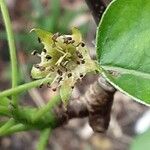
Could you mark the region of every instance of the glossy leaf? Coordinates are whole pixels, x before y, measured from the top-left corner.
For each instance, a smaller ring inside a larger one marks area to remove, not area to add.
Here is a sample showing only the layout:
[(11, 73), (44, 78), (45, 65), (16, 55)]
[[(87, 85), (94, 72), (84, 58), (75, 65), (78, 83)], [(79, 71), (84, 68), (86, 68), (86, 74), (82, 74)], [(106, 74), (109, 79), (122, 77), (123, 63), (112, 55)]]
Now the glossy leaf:
[(136, 100), (140, 102), (145, 104), (150, 105), (150, 0), (114, 0), (109, 6), (103, 16), (97, 31), (97, 50), (98, 60), (100, 65), (104, 70), (103, 74), (108, 80), (110, 82), (118, 89), (123, 92), (131, 96)]

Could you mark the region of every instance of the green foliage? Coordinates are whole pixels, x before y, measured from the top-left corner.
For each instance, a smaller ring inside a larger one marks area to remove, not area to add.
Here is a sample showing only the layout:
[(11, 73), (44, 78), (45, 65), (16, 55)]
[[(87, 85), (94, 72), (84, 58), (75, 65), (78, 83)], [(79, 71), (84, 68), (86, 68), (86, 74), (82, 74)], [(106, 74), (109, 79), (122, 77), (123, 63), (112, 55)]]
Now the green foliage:
[(138, 137), (135, 137), (134, 141), (131, 143), (130, 150), (149, 150), (150, 148), (150, 130), (146, 131), (146, 132), (142, 134), (137, 136)]
[(109, 6), (104, 14), (97, 31), (97, 51), (98, 59), (100, 66), (104, 69), (103, 73), (106, 78), (118, 89), (131, 96), (136, 100), (142, 103), (150, 105), (150, 0), (115, 0)]

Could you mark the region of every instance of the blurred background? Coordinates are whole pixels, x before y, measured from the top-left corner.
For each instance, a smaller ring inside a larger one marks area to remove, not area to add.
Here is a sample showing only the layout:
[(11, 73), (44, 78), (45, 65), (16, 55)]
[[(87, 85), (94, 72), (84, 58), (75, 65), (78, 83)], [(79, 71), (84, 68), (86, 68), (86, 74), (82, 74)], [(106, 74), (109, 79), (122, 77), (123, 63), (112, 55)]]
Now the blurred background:
[[(90, 54), (93, 59), (96, 59), (95, 48), (95, 39), (96, 25), (88, 8), (84, 0), (13, 0), (7, 0), (12, 22), (17, 50), (18, 64), (19, 71), (18, 76), (19, 85), (30, 81), (30, 70), (33, 64), (39, 62), (38, 58), (31, 56), (31, 52), (36, 49), (40, 52), (42, 45), (39, 44), (36, 35), (33, 33), (29, 33), (32, 28), (39, 28), (47, 30), (53, 33), (58, 32), (66, 34), (69, 34), (71, 27), (78, 27), (83, 34), (83, 38), (89, 50)], [(143, 141), (150, 141), (150, 110), (148, 107), (133, 101), (128, 97), (117, 91), (114, 98), (114, 102), (112, 110), (112, 115), (110, 125), (106, 134), (94, 133), (90, 127), (89, 127), (87, 119), (73, 119), (66, 125), (60, 128), (54, 130), (52, 135), (49, 140), (49, 144), (47, 149), (52, 150), (129, 150), (132, 146), (132, 150), (137, 146), (136, 150), (142, 150), (138, 144)], [(7, 137), (0, 137), (0, 150), (35, 150), (39, 133), (33, 131), (31, 132), (23, 132)], [(10, 88), (11, 74), (9, 57), (7, 41), (7, 37), (1, 14), (0, 15), (0, 90), (4, 90)], [(43, 105), (53, 93), (50, 89), (45, 87), (41, 88), (33, 89), (27, 93), (20, 94), (21, 104), (25, 106), (27, 105), (38, 106)], [(97, 76), (88, 74), (82, 82), (78, 83), (73, 91), (72, 98), (75, 99), (83, 95), (90, 84), (97, 80)], [(145, 136), (141, 138), (139, 135), (145, 132)]]

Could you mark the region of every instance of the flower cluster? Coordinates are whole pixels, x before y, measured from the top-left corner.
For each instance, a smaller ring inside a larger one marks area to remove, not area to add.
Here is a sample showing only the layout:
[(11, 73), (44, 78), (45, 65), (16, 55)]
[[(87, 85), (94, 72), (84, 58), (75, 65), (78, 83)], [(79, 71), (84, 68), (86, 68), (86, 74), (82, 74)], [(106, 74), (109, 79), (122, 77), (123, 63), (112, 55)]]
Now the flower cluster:
[(98, 70), (96, 63), (91, 59), (89, 55), (86, 47), (84, 42), (82, 40), (82, 36), (80, 32), (77, 28), (73, 28), (72, 31), (72, 35), (61, 35), (58, 33), (53, 34), (43, 30), (39, 29), (33, 29), (36, 33), (38, 37), (39, 42), (43, 44), (44, 46), (43, 50), (42, 51), (40, 55), (37, 51), (33, 51), (32, 54), (40, 57), (41, 58), (41, 62), (33, 66), (31, 72), (31, 77), (35, 79), (45, 78), (49, 78), (49, 77), (53, 79), (53, 82), (48, 86), (51, 86), (53, 90), (57, 90), (59, 87), (60, 91), (60, 94), (63, 101), (63, 102), (67, 103), (68, 100), (71, 92), (74, 86), (74, 85), (78, 79), (82, 79), (86, 74), (87, 73), (93, 71)]

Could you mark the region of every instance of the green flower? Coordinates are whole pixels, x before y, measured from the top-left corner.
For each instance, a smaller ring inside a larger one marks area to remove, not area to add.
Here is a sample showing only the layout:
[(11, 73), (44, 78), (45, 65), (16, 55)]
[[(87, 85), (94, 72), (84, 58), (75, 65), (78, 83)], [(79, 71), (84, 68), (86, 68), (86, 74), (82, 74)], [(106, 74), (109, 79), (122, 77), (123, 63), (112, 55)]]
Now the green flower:
[(38, 64), (37, 64), (32, 67), (31, 74), (32, 78), (36, 79), (52, 77), (53, 81), (51, 84), (52, 89), (53, 88), (58, 88), (60, 91), (61, 98), (65, 105), (67, 105), (69, 99), (73, 88), (78, 79), (82, 79), (88, 72), (99, 70), (96, 63), (90, 57), (87, 49), (84, 42), (82, 40), (82, 36), (80, 32), (77, 28), (73, 28), (72, 31), (72, 35), (60, 35), (59, 33), (53, 34), (43, 30), (39, 29), (33, 29), (36, 33), (38, 37), (40, 42), (44, 45), (44, 49), (42, 50), (41, 54), (38, 54), (35, 50), (32, 54), (40, 56), (41, 60), (42, 61)]

